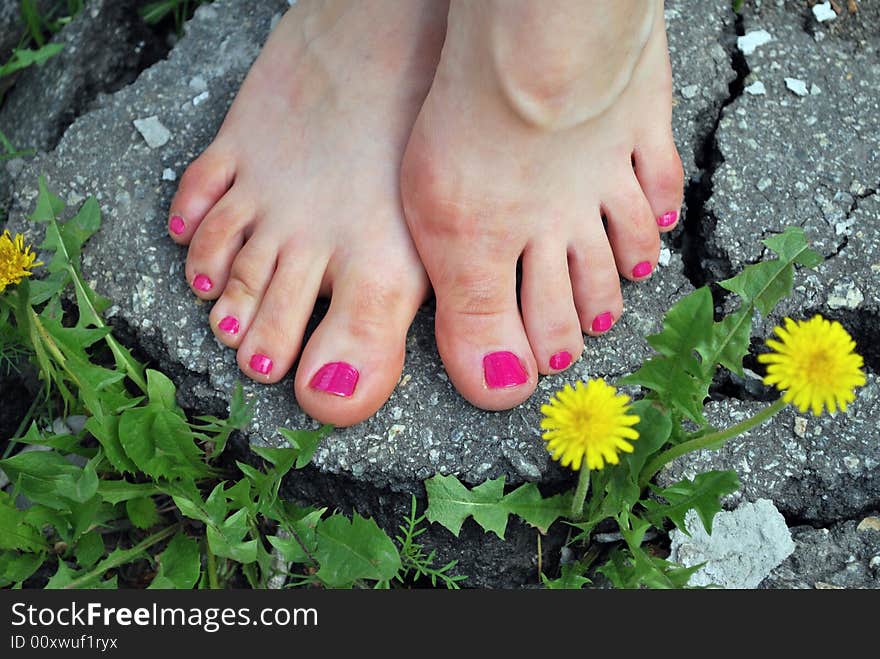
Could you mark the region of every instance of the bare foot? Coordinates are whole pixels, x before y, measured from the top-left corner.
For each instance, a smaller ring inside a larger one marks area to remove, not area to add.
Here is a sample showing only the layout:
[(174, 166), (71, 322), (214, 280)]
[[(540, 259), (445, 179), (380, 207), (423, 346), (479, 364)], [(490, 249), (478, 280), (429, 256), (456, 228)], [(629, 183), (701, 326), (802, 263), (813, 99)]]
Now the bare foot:
[[(296, 399), (307, 413), (323, 422), (349, 426), (370, 416), (386, 401), (401, 374), (407, 330), (429, 285), (408, 233), (400, 205), (399, 168), (405, 144), (436, 67), (445, 28), (446, 4), (424, 0), (402, 3), (391, 0), (300, 0), (280, 21), (248, 75), (215, 140), (185, 172), (171, 206), (168, 230), (175, 241), (190, 245), (185, 274), (196, 296), (216, 301), (210, 314), (211, 329), (222, 342), (236, 350), (241, 371), (259, 382), (277, 382), (300, 358), (295, 380)], [(318, 295), (332, 297), (329, 311), (303, 349), (304, 332)]]
[[(401, 174), (406, 219), (437, 296), (436, 333), (439, 350), (452, 381), (467, 400), (485, 409), (507, 409), (525, 400), (535, 388), (538, 373), (554, 373), (566, 368), (583, 352), (583, 332), (597, 336), (609, 330), (623, 311), (618, 273), (633, 281), (649, 278), (659, 255), (659, 233), (674, 226), (682, 199), (682, 167), (671, 135), (671, 78), (661, 0), (627, 0), (611, 3), (587, 3), (576, 0), (537, 3), (526, 0), (451, 1), (446, 40), (437, 73), (410, 138)], [(522, 258), (521, 310), (517, 305), (516, 266)]]

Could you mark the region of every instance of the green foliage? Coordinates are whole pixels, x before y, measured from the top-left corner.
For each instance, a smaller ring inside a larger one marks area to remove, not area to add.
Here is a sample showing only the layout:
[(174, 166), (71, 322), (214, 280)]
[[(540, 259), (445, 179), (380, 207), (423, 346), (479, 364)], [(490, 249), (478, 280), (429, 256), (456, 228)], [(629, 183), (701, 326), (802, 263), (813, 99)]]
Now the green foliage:
[(454, 476), (444, 476), (439, 474), (425, 481), (429, 504), (425, 514), (428, 520), (443, 525), (457, 537), (466, 518), (470, 517), (486, 531), (491, 531), (503, 540), (509, 515), (515, 514), (544, 534), (555, 520), (567, 513), (570, 503), (570, 495), (557, 495), (544, 499), (534, 483), (526, 483), (508, 494), (503, 494), (505, 477), (489, 480), (469, 490)]
[(208, 3), (212, 0), (157, 0), (146, 5), (140, 10), (142, 19), (149, 24), (157, 24), (169, 17), (173, 18), (175, 27), (178, 37), (182, 35), (185, 21), (192, 17), (193, 13), (200, 5)]
[(678, 529), (689, 535), (685, 522), (685, 515), (690, 510), (696, 510), (707, 532), (711, 535), (712, 521), (716, 513), (721, 512), (720, 498), (738, 490), (740, 484), (735, 471), (710, 471), (696, 475), (693, 480), (685, 479), (663, 489), (651, 487), (657, 496), (664, 499), (667, 503), (659, 503), (653, 500), (647, 500), (643, 502), (648, 520), (657, 527), (662, 528), (662, 520), (666, 518), (673, 522)]
[(459, 582), (465, 580), (467, 576), (450, 574), (457, 564), (457, 560), (451, 561), (439, 568), (433, 566), (436, 559), (436, 551), (432, 550), (426, 555), (423, 546), (415, 540), (427, 530), (422, 524), (426, 521), (426, 515), (417, 516), (417, 502), (414, 495), (411, 500), (411, 508), (410, 513), (403, 524), (399, 527), (401, 534), (395, 537), (400, 547), (400, 554), (402, 562), (402, 568), (395, 578), (402, 583), (411, 576), (415, 579), (427, 578), (435, 588), (440, 581), (447, 589), (460, 589)]

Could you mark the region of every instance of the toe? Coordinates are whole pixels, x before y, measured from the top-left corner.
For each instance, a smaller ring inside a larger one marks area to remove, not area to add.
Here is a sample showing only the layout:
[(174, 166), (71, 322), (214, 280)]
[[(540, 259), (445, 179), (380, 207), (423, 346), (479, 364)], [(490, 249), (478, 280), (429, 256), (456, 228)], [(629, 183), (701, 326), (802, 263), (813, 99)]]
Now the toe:
[[(284, 245), (279, 250), (278, 262), (267, 288), (259, 301), (259, 305), (238, 347), (237, 360), (242, 371), (254, 380), (265, 383), (277, 382), (288, 372), (299, 354), (307, 323), (313, 311), (326, 267), (326, 260), (321, 261), (316, 253)], [(253, 292), (242, 288), (242, 298), (249, 296), (254, 299)], [(235, 315), (222, 310), (223, 318)], [(243, 319), (248, 322), (246, 311), (240, 313)]]
[(190, 244), (185, 270), (186, 277), (194, 293), (202, 299), (216, 299), (224, 290), (233, 261), (244, 243), (245, 232), (253, 222), (256, 211), (254, 204), (248, 198), (237, 194), (234, 188), (218, 202), (199, 225)]
[(528, 246), (523, 255), (523, 272), (521, 290), (522, 317), (539, 373), (547, 374), (561, 371), (578, 359), (583, 349), (584, 344), (577, 312), (574, 304), (565, 244), (536, 244)]
[(168, 220), (168, 231), (173, 240), (181, 244), (188, 244), (202, 221), (211, 209), (224, 195), (232, 184), (235, 172), (234, 159), (215, 143), (188, 167), (182, 176), (179, 186), (171, 204)]
[[(438, 349), (450, 378), (460, 393), (475, 406), (489, 410), (509, 409), (524, 401), (534, 390), (537, 380), (537, 368), (517, 305), (515, 273), (516, 254), (508, 254), (508, 259), (485, 260), (480, 263), (467, 262), (425, 263), (434, 286), (437, 302), (435, 326)], [(470, 249), (460, 245), (458, 249), (440, 250), (432, 253), (469, 255)]]
[(607, 232), (618, 270), (621, 275), (631, 280), (642, 280), (650, 276), (656, 266), (660, 244), (656, 221), (650, 206), (633, 174), (629, 173), (618, 176), (615, 191), (606, 196), (603, 205), (608, 225)]
[(387, 401), (398, 381), (403, 367), (407, 331), (426, 293), (428, 282), (415, 261), (410, 267), (396, 267), (385, 264), (352, 264), (334, 278), (331, 304), (326, 315), (308, 341), (297, 369), (295, 388), (297, 401), (306, 413), (322, 422), (345, 427), (360, 422), (372, 415)]
[(683, 198), (683, 171), (681, 161), (670, 132), (661, 137), (646, 139), (633, 153), (635, 173), (644, 195), (649, 203), (658, 229), (663, 232), (673, 229), (679, 218), (679, 211)]
[(278, 256), (278, 240), (271, 232), (258, 232), (250, 237), (235, 257), (224, 285), (223, 292), (210, 311), (210, 325), (216, 337), (227, 346), (237, 349), (248, 332), (275, 273)]
[(597, 216), (594, 221), (588, 222), (583, 235), (579, 237), (569, 252), (569, 265), (574, 301), (583, 332), (593, 336), (597, 336), (606, 333), (620, 317), (623, 311), (623, 304), (618, 273), (614, 257), (607, 238), (601, 228), (601, 223)]

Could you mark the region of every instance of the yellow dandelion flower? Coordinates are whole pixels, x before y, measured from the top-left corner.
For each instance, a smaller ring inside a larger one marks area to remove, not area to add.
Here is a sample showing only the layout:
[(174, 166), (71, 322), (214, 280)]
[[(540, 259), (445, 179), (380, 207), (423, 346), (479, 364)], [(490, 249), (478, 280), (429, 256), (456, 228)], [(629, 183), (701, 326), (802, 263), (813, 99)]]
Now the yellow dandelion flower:
[(845, 329), (837, 321), (831, 322), (817, 315), (807, 321), (794, 321), (788, 317), (784, 319), (785, 328), (776, 327), (775, 331), (780, 340), (769, 339), (766, 343), (774, 352), (758, 355), (758, 361), (768, 365), (764, 384), (774, 385), (784, 393), (783, 400), (787, 403), (793, 403), (802, 413), (810, 409), (815, 416), (819, 416), (825, 406), (832, 414), (839, 408), (845, 412), (847, 404), (855, 400), (854, 388), (866, 384), (862, 357), (854, 351), (855, 343)]
[(30, 270), (34, 267), (43, 264), (35, 261), (35, 255), (31, 250), (30, 246), (24, 246), (24, 236), (18, 233), (13, 240), (8, 230), (4, 230), (0, 238), (0, 293), (2, 293), (8, 285), (20, 283), (22, 279), (32, 274)]
[(575, 386), (567, 385), (551, 398), (549, 404), (540, 407), (544, 417), (541, 422), (547, 450), (564, 466), (579, 470), (584, 460), (588, 469), (602, 469), (606, 463), (619, 464), (618, 452), (631, 453), (634, 447), (628, 440), (636, 440), (640, 434), (632, 427), (639, 422), (639, 416), (628, 414), (630, 398), (598, 378), (585, 383), (577, 382)]

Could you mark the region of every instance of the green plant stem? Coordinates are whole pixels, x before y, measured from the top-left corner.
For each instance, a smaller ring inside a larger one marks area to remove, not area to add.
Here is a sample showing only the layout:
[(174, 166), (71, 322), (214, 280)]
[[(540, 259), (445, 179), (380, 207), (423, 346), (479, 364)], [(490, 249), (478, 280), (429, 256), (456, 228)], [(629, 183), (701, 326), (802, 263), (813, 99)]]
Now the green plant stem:
[(683, 442), (666, 450), (658, 455), (642, 470), (642, 474), (639, 480), (639, 487), (643, 489), (662, 467), (671, 461), (685, 454), (716, 445), (723, 445), (726, 441), (743, 433), (765, 422), (788, 405), (781, 397), (751, 417), (726, 429), (718, 431)]
[(571, 517), (576, 520), (580, 520), (583, 515), (583, 509), (586, 496), (590, 482), (590, 470), (584, 464), (579, 471), (579, 478), (577, 487), (572, 501), (571, 510)]
[(138, 544), (127, 550), (117, 552), (95, 566), (92, 570), (68, 583), (63, 589), (75, 589), (87, 584), (107, 571), (115, 568), (136, 559), (140, 554), (150, 547), (162, 541), (180, 530), (180, 525), (176, 524), (159, 531), (143, 540)]
[(207, 558), (207, 573), (209, 585), (209, 588), (213, 590), (220, 590), (217, 572), (217, 564), (215, 555), (211, 550), (206, 540), (205, 547)]
[(8, 458), (15, 446), (19, 443), (16, 439), (22, 437), (33, 418), (34, 413), (41, 400), (39, 393), (34, 398), (30, 406), (12, 438), (9, 439), (2, 456), (2, 460)]

